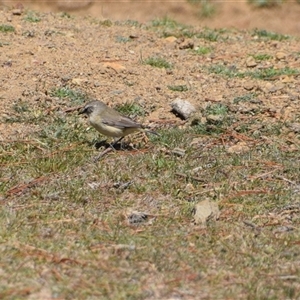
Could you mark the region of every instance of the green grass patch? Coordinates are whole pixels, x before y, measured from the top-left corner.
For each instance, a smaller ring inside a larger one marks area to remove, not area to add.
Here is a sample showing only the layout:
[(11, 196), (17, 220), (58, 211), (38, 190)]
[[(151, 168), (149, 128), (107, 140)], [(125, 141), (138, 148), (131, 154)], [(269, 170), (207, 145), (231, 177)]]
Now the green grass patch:
[(221, 39), (223, 40), (224, 39), (223, 34), (227, 31), (224, 29), (215, 29), (205, 28), (200, 32), (198, 32), (194, 35), (198, 38), (206, 40), (211, 42), (215, 42)]
[(234, 104), (237, 104), (241, 102), (250, 102), (255, 99), (256, 99), (257, 95), (254, 93), (250, 93), (240, 96), (235, 97), (233, 101)]
[(47, 119), (47, 117), (44, 112), (45, 106), (40, 108), (34, 107), (30, 107), (26, 101), (18, 100), (12, 107), (13, 110), (11, 115), (5, 117), (4, 120), (7, 123), (22, 123), (33, 124), (37, 124), (42, 121)]
[(13, 26), (4, 24), (1, 24), (0, 27), (0, 32), (15, 32), (15, 28)]
[(218, 135), (225, 132), (232, 124), (235, 120), (234, 116), (230, 114), (228, 108), (225, 104), (219, 103), (208, 105), (205, 109), (201, 111), (202, 115), (206, 118), (206, 123), (200, 123), (198, 122), (192, 126), (193, 131), (197, 134), (206, 135)]
[(155, 27), (163, 27), (170, 28), (174, 29), (180, 27), (184, 27), (186, 26), (179, 23), (173, 19), (172, 19), (168, 17), (163, 17), (165, 18), (158, 18), (152, 21), (152, 26)]
[(0, 40), (0, 47), (1, 47), (9, 45), (9, 43), (5, 42), (1, 42)]
[(176, 147), (181, 144), (185, 144), (187, 141), (188, 135), (189, 135), (188, 131), (184, 130), (180, 130), (176, 128), (172, 128), (174, 129), (164, 130), (160, 131), (160, 136), (154, 136), (152, 137), (152, 141), (156, 144), (160, 145), (165, 146), (172, 149), (172, 148)]
[(160, 57), (150, 57), (144, 60), (143, 59), (143, 63), (149, 65), (153, 67), (169, 69), (173, 67), (174, 66), (165, 59)]
[(228, 107), (225, 105), (221, 103), (215, 103), (217, 104), (213, 104), (207, 107), (205, 111), (207, 115), (208, 114), (217, 115), (223, 115), (221, 116), (227, 115), (228, 111)]
[(99, 22), (100, 25), (105, 27), (109, 27), (113, 26), (113, 22), (111, 20), (107, 19)]
[(217, 12), (216, 7), (214, 4), (207, 0), (203, 0), (205, 1), (202, 1), (200, 10), (199, 15), (202, 18), (209, 18), (213, 17), (216, 13)]
[(37, 23), (41, 21), (41, 17), (38, 14), (38, 13), (32, 11), (28, 11), (25, 16), (24, 19), (26, 21), (32, 23)]
[(273, 79), (271, 78), (283, 75), (298, 75), (300, 72), (300, 70), (287, 67), (279, 69), (276, 69), (272, 67), (271, 68), (261, 69), (256, 69), (252, 71), (241, 72), (234, 66), (229, 67), (222, 64), (217, 64), (209, 67), (208, 66), (208, 71), (212, 73), (231, 78), (233, 77), (242, 78), (249, 77), (257, 79), (266, 80)]
[(257, 36), (261, 39), (266, 40), (274, 40), (281, 41), (290, 39), (290, 36), (276, 33), (272, 32), (262, 29), (255, 29), (252, 34), (253, 36)]
[(208, 72), (212, 73), (226, 77), (238, 77), (242, 78), (245, 77), (245, 74), (241, 72), (234, 66), (229, 67), (222, 64), (216, 64), (208, 67)]
[(142, 24), (135, 20), (133, 20), (127, 19), (129, 20), (121, 21), (117, 21), (116, 20), (115, 25), (120, 26), (124, 26), (137, 27), (141, 27)]
[(299, 75), (300, 71), (297, 69), (290, 68), (288, 67), (287, 67), (279, 69), (271, 68), (256, 70), (250, 72), (246, 72), (245, 75), (246, 75), (253, 78), (265, 80), (271, 79), (274, 77), (285, 75)]
[(131, 41), (132, 40), (128, 37), (120, 36), (116, 36), (115, 40), (117, 41), (115, 42), (122, 43), (126, 43)]
[(174, 20), (168, 17), (163, 17), (165, 18), (158, 18), (152, 21), (150, 26), (147, 28), (152, 29), (153, 29), (160, 33), (161, 36), (164, 37), (172, 36), (179, 37), (190, 37), (194, 36), (194, 32), (192, 27), (187, 25), (181, 24)]
[(203, 47), (198, 47), (192, 50), (193, 53), (200, 55), (205, 55), (211, 52), (212, 51), (210, 47), (209, 47), (201, 46)]
[(202, 18), (209, 18), (213, 17), (216, 13), (216, 6), (209, 0), (188, 0), (188, 2), (195, 6), (199, 11), (199, 17)]
[(273, 58), (271, 55), (267, 54), (254, 54), (256, 55), (251, 55), (254, 59), (258, 61), (262, 61), (269, 60)]
[(139, 116), (145, 116), (145, 111), (142, 106), (134, 102), (127, 102), (127, 103), (120, 105), (118, 105), (115, 109), (122, 114), (126, 116), (129, 116), (133, 118)]
[(79, 132), (81, 131), (79, 130), (84, 131), (82, 125), (78, 125), (76, 124), (77, 120), (77, 117), (73, 117), (71, 122), (62, 117), (58, 115), (54, 115), (51, 119), (51, 123), (46, 125), (40, 130), (39, 135), (38, 133), (39, 138), (44, 139), (52, 140), (54, 144), (58, 139), (60, 139), (69, 140), (73, 142), (77, 141), (84, 140), (83, 137), (84, 137), (83, 132)]
[(222, 34), (228, 30), (222, 29), (215, 29), (205, 28), (199, 32), (193, 29), (193, 27), (181, 24), (174, 20), (167, 17), (161, 18), (153, 20), (151, 26), (147, 27), (150, 29), (153, 29), (159, 33), (163, 37), (175, 36), (176, 38), (185, 37), (190, 38), (195, 37), (206, 40), (211, 42), (215, 42), (221, 39), (225, 39)]
[(85, 101), (87, 97), (87, 95), (79, 90), (76, 90), (69, 87), (59, 87), (57, 88), (53, 88), (50, 93), (50, 96), (53, 97), (58, 97), (56, 98), (62, 99), (69, 98), (67, 99), (71, 100), (71, 104), (75, 105), (76, 104), (83, 104)]
[(72, 18), (70, 14), (66, 12), (61, 12), (60, 15), (61, 18), (71, 19)]
[(168, 89), (170, 89), (172, 91), (179, 92), (183, 92), (188, 90), (188, 87), (185, 85), (168, 85)]

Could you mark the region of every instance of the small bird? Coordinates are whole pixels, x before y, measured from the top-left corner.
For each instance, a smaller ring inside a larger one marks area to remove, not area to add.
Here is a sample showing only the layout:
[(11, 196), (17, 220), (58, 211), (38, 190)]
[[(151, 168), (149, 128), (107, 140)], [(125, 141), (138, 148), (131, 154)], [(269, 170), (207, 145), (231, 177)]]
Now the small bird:
[(134, 121), (130, 118), (122, 115), (114, 109), (109, 107), (101, 101), (95, 100), (86, 104), (79, 112), (79, 114), (86, 114), (89, 118), (90, 123), (97, 131), (106, 136), (115, 138), (119, 138), (114, 144), (120, 141), (123, 137), (132, 133), (140, 131), (144, 132), (148, 132), (152, 134), (159, 135), (155, 132), (151, 131), (147, 129), (141, 124)]

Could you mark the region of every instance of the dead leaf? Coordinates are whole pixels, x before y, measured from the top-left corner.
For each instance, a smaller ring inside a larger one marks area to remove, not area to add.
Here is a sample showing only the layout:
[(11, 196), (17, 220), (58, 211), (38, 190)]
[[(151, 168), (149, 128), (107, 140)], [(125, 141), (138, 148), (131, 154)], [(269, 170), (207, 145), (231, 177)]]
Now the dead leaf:
[(246, 142), (240, 142), (228, 148), (227, 151), (229, 153), (236, 153), (236, 154), (248, 152), (251, 149), (247, 146)]
[(281, 60), (285, 59), (287, 55), (285, 52), (281, 51), (277, 52), (275, 56), (276, 56), (276, 59)]
[(217, 203), (212, 201), (208, 199), (198, 202), (195, 206), (195, 211), (194, 220), (195, 224), (206, 226), (206, 222), (211, 219), (217, 220), (219, 217), (220, 213), (219, 208)]
[(72, 84), (77, 85), (82, 85), (82, 83), (88, 82), (88, 79), (86, 78), (73, 78), (72, 80)]
[(105, 62), (103, 65), (103, 67), (112, 69), (117, 72), (121, 71), (126, 70), (126, 67), (123, 65), (119, 63), (115, 62)]
[(257, 64), (256, 60), (252, 57), (248, 57), (246, 60), (246, 66), (249, 67), (253, 67), (257, 66)]
[(172, 43), (176, 41), (177, 39), (177, 38), (173, 36), (168, 36), (170, 37), (165, 38), (166, 41)]

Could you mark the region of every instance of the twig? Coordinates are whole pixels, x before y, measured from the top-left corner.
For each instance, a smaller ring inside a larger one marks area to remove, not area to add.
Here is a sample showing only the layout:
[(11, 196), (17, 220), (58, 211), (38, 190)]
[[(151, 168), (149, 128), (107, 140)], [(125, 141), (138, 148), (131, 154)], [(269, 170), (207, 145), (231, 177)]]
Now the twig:
[(110, 152), (114, 150), (112, 147), (109, 147), (106, 149), (94, 158), (93, 159), (94, 162), (97, 162), (99, 160), (105, 155)]
[(45, 222), (40, 220), (41, 221), (34, 221), (26, 223), (28, 225), (32, 225), (41, 223), (46, 224), (61, 223), (70, 222), (74, 222), (79, 220), (81, 219), (62, 219), (58, 220), (54, 220)]
[(9, 190), (7, 192), (7, 196), (15, 195), (20, 193), (24, 192), (24, 190), (28, 189), (36, 185), (37, 184), (42, 182), (48, 180), (49, 176), (41, 176), (33, 180), (28, 183), (19, 184), (15, 186)]
[(105, 62), (103, 63), (112, 62), (110, 63), (124, 61), (128, 61), (128, 59), (101, 59), (103, 60), (99, 60), (99, 62)]
[(49, 252), (41, 248), (39, 248), (29, 245), (16, 242), (15, 244), (14, 242), (14, 246), (22, 252), (26, 252), (27, 255), (32, 256), (41, 256), (55, 263), (62, 263), (69, 262), (81, 265), (85, 265), (86, 264), (77, 260), (65, 257), (61, 257), (55, 254)]
[(297, 183), (286, 178), (282, 176), (278, 175), (277, 174), (276, 178), (281, 179), (293, 185), (297, 185)]
[(74, 112), (72, 111), (77, 111), (83, 107), (82, 104), (81, 106), (71, 107), (64, 110), (65, 113)]
[(267, 176), (277, 171), (278, 171), (278, 169), (274, 169), (274, 170), (261, 174), (254, 176), (248, 176), (248, 179), (253, 180)]
[(266, 190), (242, 190), (234, 194), (230, 195), (226, 198), (225, 198), (220, 202), (225, 202), (231, 199), (246, 195), (259, 194), (273, 194), (270, 191)]

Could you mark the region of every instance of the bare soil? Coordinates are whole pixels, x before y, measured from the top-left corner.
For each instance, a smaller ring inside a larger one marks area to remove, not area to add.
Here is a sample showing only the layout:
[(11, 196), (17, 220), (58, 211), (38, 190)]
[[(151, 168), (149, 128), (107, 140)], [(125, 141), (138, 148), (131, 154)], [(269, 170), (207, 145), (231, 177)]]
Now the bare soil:
[[(270, 110), (279, 118), (295, 117), (299, 103), (299, 76), (275, 76), (267, 80), (251, 78), (230, 78), (213, 74), (207, 70), (212, 66), (220, 64), (241, 72), (260, 70), (267, 68), (281, 69), (286, 68), (299, 69), (299, 41), (295, 38), (280, 41), (257, 36), (253, 31), (244, 32), (233, 29), (224, 31), (206, 33), (202, 26), (187, 29), (204, 36), (204, 38), (191, 37), (187, 39), (174, 24), (168, 24), (164, 27), (152, 26), (152, 22), (140, 24), (130, 21), (122, 21), (114, 25), (92, 17), (68, 17), (59, 13), (44, 13), (39, 15), (40, 21), (35, 23), (22, 6), (15, 8), (19, 14), (14, 14), (15, 10), (2, 9), (0, 23), (14, 26), (15, 32), (1, 33), (1, 98), (2, 104), (0, 109), (2, 118), (11, 118), (14, 113), (12, 107), (22, 101), (41, 108), (48, 105), (58, 107), (57, 100), (50, 95), (53, 89), (65, 86), (87, 93), (90, 98), (97, 98), (113, 106), (119, 103), (138, 101), (151, 110), (148, 120), (167, 119), (174, 120), (174, 115), (170, 113), (170, 102), (178, 97), (188, 100), (196, 106), (201, 108), (207, 101), (232, 102), (237, 97), (254, 92), (259, 98), (259, 104), (252, 104), (257, 107), (264, 107), (263, 111)], [(20, 135), (31, 134), (31, 130), (37, 130), (36, 125), (27, 124), (25, 128), (20, 122), (5, 123), (1, 122), (0, 129), (2, 139), (14, 138)], [(174, 66), (169, 70), (152, 67), (142, 62), (150, 57), (162, 57)], [(269, 55), (270, 59), (263, 61), (256, 61), (254, 65), (247, 63), (250, 55)], [(188, 90), (181, 92), (171, 91), (169, 86), (187, 85)], [(209, 53), (201, 55), (195, 53), (202, 47), (209, 49)], [(96, 14), (97, 5), (88, 8)], [(137, 17), (142, 20), (142, 10)], [(175, 3), (170, 3), (168, 10), (173, 11), (170, 7)], [(211, 39), (214, 34), (217, 41)]]
[(300, 29), (300, 21), (299, 17), (300, 9), (300, 5), (295, 1), (267, 7), (259, 7), (249, 4), (247, 0), (237, 1), (207, 1), (213, 7), (213, 11), (208, 9), (207, 18), (203, 12), (205, 8), (195, 1), (163, 1), (159, 2), (155, 1), (109, 1), (101, 2), (89, 0), (75, 1), (70, 0), (66, 1), (50, 1), (46, 0), (42, 1), (29, 1), (23, 2), (12, 0), (1, 0), (0, 4), (12, 7), (19, 7), (21, 6), (43, 12), (54, 12), (67, 11), (74, 15), (91, 16), (104, 19), (109, 19), (114, 21), (135, 20), (144, 23), (154, 19), (167, 16), (174, 19), (179, 22), (195, 26), (207, 26), (211, 28), (228, 28), (251, 29), (260, 28), (284, 34), (299, 35)]

